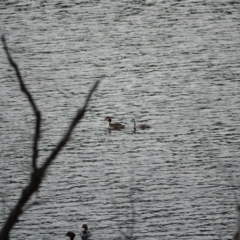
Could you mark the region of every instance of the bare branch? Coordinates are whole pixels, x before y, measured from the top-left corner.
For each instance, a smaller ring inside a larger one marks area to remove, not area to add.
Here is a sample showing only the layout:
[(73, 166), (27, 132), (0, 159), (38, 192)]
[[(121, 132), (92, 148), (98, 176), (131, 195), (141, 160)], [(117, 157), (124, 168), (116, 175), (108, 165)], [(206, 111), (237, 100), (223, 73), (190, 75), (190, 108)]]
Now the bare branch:
[[(78, 111), (76, 116), (73, 119), (66, 133), (59, 142), (57, 146), (46, 160), (41, 168), (37, 168), (36, 163), (36, 158), (33, 157), (33, 172), (31, 175), (30, 183), (26, 186), (21, 195), (16, 205), (10, 213), (7, 219), (0, 232), (0, 240), (9, 240), (9, 234), (14, 225), (18, 222), (18, 217), (23, 213), (23, 208), (30, 198), (33, 193), (37, 191), (44, 177), (46, 171), (48, 167), (56, 157), (59, 152), (60, 152), (67, 142), (72, 132), (77, 124), (83, 117), (86, 110), (91, 97), (93, 93), (96, 89), (100, 81), (98, 79), (88, 94), (84, 104), (83, 108)], [(2, 37), (2, 41), (4, 45), (4, 48), (11, 66), (15, 69), (16, 74), (19, 80), (22, 91), (26, 94), (34, 110), (37, 119), (36, 130), (36, 135), (34, 141), (34, 147), (36, 147), (36, 154), (38, 153), (37, 142), (38, 142), (40, 125), (41, 120), (40, 113), (37, 108), (31, 95), (26, 88), (23, 82), (19, 71), (16, 63), (12, 59), (8, 51), (5, 41), (4, 37)]]
[(52, 153), (47, 159), (41, 168), (39, 169), (41, 174), (43, 174), (47, 168), (55, 158), (57, 155), (65, 145), (69, 139), (70, 136), (73, 130), (77, 124), (83, 117), (88, 105), (90, 99), (93, 93), (97, 88), (100, 82), (100, 80), (97, 80), (92, 88), (89, 93), (85, 101), (83, 108), (78, 111), (77, 114), (70, 125), (65, 135), (59, 142), (55, 149), (52, 152)]
[(33, 170), (36, 170), (37, 166), (36, 159), (37, 161), (38, 155), (38, 142), (40, 135), (41, 116), (41, 112), (39, 111), (37, 106), (32, 96), (25, 85), (20, 73), (18, 66), (13, 60), (8, 50), (8, 49), (4, 36), (2, 36), (1, 40), (2, 40), (4, 48), (3, 48), (5, 51), (8, 58), (10, 64), (14, 69), (20, 84), (20, 87), (23, 93), (25, 93), (33, 109), (36, 119), (35, 133), (34, 137), (32, 163)]

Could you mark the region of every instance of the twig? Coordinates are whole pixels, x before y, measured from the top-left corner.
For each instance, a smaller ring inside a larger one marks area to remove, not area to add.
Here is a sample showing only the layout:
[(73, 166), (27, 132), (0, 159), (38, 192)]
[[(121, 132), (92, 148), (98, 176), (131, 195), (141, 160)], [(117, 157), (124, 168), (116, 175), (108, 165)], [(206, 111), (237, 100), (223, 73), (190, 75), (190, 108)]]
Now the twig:
[(236, 225), (235, 230), (233, 236), (233, 240), (239, 240), (240, 236), (240, 207), (238, 204), (237, 209), (237, 214)]
[(18, 66), (13, 60), (8, 50), (4, 35), (1, 39), (3, 44), (3, 45), (10, 64), (14, 69), (20, 84), (20, 87), (23, 93), (25, 93), (33, 109), (36, 119), (35, 133), (34, 137), (32, 163), (33, 170), (36, 170), (37, 166), (36, 159), (37, 161), (38, 155), (38, 141), (40, 137), (40, 133), (41, 117), (41, 113), (38, 109), (37, 105), (36, 105), (34, 100), (31, 94), (28, 90), (21, 76)]
[[(131, 186), (130, 191), (131, 208), (131, 221), (132, 225), (130, 231), (130, 239), (133, 239), (134, 234), (135, 218), (135, 210), (134, 201), (134, 197), (133, 199), (134, 193), (133, 186)], [(132, 177), (132, 182), (133, 184), (134, 180)]]

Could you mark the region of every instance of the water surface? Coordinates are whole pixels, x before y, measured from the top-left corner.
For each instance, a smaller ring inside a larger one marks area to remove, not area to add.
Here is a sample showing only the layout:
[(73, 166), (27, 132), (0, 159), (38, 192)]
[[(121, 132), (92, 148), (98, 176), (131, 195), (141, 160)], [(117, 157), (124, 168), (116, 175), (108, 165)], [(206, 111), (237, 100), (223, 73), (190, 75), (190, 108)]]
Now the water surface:
[[(239, 190), (239, 148), (240, 126), (239, 122), (240, 30), (240, 4), (236, 1), (140, 1), (47, 1), (21, 3), (16, 1), (1, 2), (1, 33), (5, 34), (12, 55), (18, 64), (25, 81), (43, 115), (39, 165), (44, 161), (64, 133), (76, 112), (83, 104), (88, 91), (96, 80), (104, 76), (102, 83), (93, 97), (85, 117), (75, 130), (68, 144), (51, 166), (39, 192), (33, 197), (30, 204), (11, 234), (12, 239), (65, 239), (64, 235), (70, 230), (79, 233), (82, 223), (88, 223), (95, 239), (113, 239), (120, 236), (119, 229), (126, 231), (131, 225), (132, 200), (135, 213), (134, 235), (138, 239), (230, 239), (235, 225), (235, 208)], [(0, 79), (1, 83), (0, 94), (0, 139), (1, 143), (0, 156), (1, 171), (0, 175), (1, 191), (1, 224), (19, 197), (21, 190), (28, 182), (31, 169), (31, 152), (34, 123), (34, 117), (26, 98), (20, 90), (15, 74), (7, 62), (3, 49), (0, 53)], [(109, 132), (103, 119), (110, 115), (115, 120), (126, 124), (126, 130)], [(150, 130), (133, 133), (130, 121), (134, 116), (137, 122), (147, 122), (152, 126)]]

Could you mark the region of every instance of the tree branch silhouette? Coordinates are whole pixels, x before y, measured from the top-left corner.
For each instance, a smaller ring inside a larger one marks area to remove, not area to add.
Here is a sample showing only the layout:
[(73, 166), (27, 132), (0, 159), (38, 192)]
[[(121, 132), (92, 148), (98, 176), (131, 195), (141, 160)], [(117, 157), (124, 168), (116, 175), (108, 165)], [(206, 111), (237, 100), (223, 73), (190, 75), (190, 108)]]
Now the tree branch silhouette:
[(94, 92), (97, 88), (101, 80), (96, 81), (94, 85), (88, 94), (83, 107), (78, 110), (76, 116), (72, 120), (66, 132), (47, 159), (45, 161), (41, 167), (37, 168), (38, 147), (38, 143), (40, 135), (41, 117), (41, 113), (38, 109), (32, 96), (26, 87), (22, 78), (17, 64), (13, 60), (9, 52), (4, 36), (3, 35), (1, 39), (3, 44), (6, 55), (10, 64), (14, 68), (18, 81), (19, 81), (21, 90), (25, 93), (33, 109), (36, 119), (35, 135), (34, 137), (33, 152), (32, 163), (33, 171), (30, 178), (30, 183), (24, 188), (18, 201), (14, 208), (12, 209), (3, 226), (0, 232), (0, 240), (9, 240), (9, 236), (10, 232), (13, 227), (18, 221), (19, 216), (23, 213), (23, 208), (30, 198), (33, 193), (37, 191), (44, 177), (46, 170), (66, 144), (70, 137), (72, 132), (76, 126), (78, 122), (82, 119), (85, 113), (90, 100)]
[(40, 135), (40, 134), (41, 114), (31, 94), (28, 90), (22, 79), (21, 74), (18, 68), (18, 66), (13, 60), (8, 50), (8, 49), (4, 36), (2, 36), (2, 40), (4, 48), (5, 51), (8, 58), (8, 60), (10, 64), (14, 69), (17, 77), (19, 81), (20, 87), (23, 93), (26, 94), (27, 97), (33, 109), (36, 119), (35, 133), (34, 137), (32, 163), (33, 170), (37, 169), (37, 165), (36, 161), (38, 157), (38, 142)]

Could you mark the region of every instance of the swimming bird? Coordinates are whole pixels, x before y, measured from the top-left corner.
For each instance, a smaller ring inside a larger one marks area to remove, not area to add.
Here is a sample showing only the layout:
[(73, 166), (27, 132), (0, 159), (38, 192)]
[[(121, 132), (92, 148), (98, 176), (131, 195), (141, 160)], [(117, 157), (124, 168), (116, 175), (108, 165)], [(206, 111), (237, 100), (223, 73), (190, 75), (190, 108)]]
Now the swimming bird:
[(116, 123), (111, 123), (112, 119), (111, 117), (107, 117), (106, 116), (105, 121), (108, 121), (108, 125), (107, 126), (109, 129), (118, 130), (125, 128), (125, 125), (124, 125), (120, 123), (114, 122)]
[(134, 131), (136, 131), (136, 128), (143, 130), (145, 129), (149, 129), (150, 127), (150, 125), (146, 124), (140, 124), (136, 125), (136, 122), (134, 118), (130, 121), (134, 123)]
[(82, 227), (82, 232), (80, 234), (82, 240), (87, 240), (91, 235), (90, 230), (89, 232), (87, 224), (83, 224)]
[(64, 236), (66, 236), (70, 237), (70, 240), (74, 240), (75, 236), (76, 236), (75, 233), (71, 232), (66, 232), (68, 233)]

